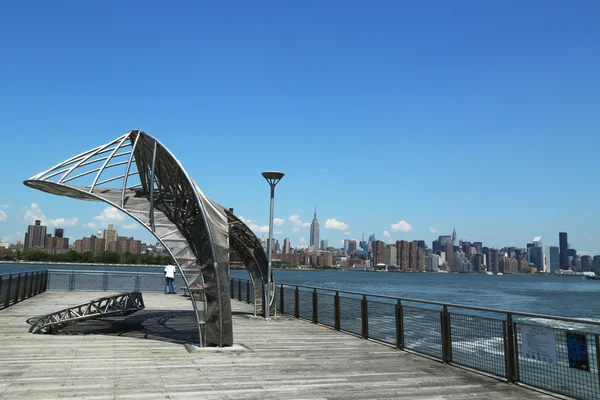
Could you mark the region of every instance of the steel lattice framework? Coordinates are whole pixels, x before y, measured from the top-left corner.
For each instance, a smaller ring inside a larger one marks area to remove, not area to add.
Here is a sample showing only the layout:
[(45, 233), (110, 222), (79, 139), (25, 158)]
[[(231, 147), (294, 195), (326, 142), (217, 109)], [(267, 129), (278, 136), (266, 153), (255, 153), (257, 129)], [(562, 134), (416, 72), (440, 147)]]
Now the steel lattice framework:
[(27, 320), (28, 324), (32, 325), (29, 332), (34, 333), (51, 333), (57, 330), (76, 323), (87, 320), (120, 315), (127, 315), (145, 308), (141, 292), (131, 292), (95, 299), (90, 302), (71, 307), (42, 316), (34, 317)]
[[(244, 223), (234, 216), (232, 212), (209, 199), (199, 188), (172, 153), (161, 142), (141, 130), (132, 130), (126, 134), (108, 143), (78, 155), (24, 182), (27, 186), (53, 194), (91, 201), (102, 201), (112, 205), (136, 220), (151, 232), (170, 254), (179, 268), (188, 288), (204, 287), (205, 301), (201, 310), (192, 295), (192, 301), (198, 320), (200, 344), (204, 346), (228, 346), (233, 344), (231, 309), (228, 279), (230, 241), (232, 247), (245, 260), (254, 284), (256, 304), (256, 313), (266, 313), (264, 300), (268, 271), (268, 262), (259, 240)], [(275, 304), (272, 300), (268, 311), (274, 313)]]

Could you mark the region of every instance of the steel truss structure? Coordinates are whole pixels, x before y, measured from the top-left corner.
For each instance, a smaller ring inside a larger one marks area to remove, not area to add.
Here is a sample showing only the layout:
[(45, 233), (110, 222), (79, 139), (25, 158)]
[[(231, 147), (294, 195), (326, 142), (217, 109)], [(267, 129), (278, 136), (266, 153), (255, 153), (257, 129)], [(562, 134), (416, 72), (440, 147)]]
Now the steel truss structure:
[(27, 320), (28, 324), (32, 325), (29, 332), (34, 333), (51, 333), (70, 325), (87, 320), (120, 315), (127, 315), (145, 308), (141, 292), (131, 292), (95, 299), (90, 302), (71, 307), (42, 316), (33, 317)]
[(274, 314), (275, 306), (272, 295), (268, 311), (264, 300), (267, 278), (273, 282), (272, 275), (268, 277), (268, 262), (259, 240), (243, 222), (234, 216), (232, 211), (217, 204), (206, 196), (187, 173), (179, 161), (165, 146), (152, 136), (140, 130), (132, 130), (126, 134), (106, 144), (80, 154), (25, 181), (27, 186), (53, 194), (84, 200), (106, 202), (133, 218), (152, 233), (172, 257), (179, 268), (188, 288), (204, 287), (205, 299), (201, 309), (192, 295), (192, 303), (198, 320), (199, 338), (201, 346), (229, 346), (233, 344), (233, 335), (229, 286), (229, 244), (244, 260), (253, 282), (256, 302), (255, 309), (256, 314)]

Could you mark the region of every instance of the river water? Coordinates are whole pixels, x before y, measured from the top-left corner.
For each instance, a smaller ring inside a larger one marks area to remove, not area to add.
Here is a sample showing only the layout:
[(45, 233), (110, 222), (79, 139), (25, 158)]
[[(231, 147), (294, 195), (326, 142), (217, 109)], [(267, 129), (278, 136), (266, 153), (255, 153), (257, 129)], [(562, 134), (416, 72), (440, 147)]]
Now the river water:
[[(506, 310), (580, 318), (600, 319), (600, 281), (587, 280), (580, 276), (549, 276), (457, 274), (368, 272), (330, 271), (301, 271), (275, 270), (274, 276), (277, 283), (286, 283), (409, 298)], [(51, 269), (147, 272), (163, 273), (161, 267), (132, 267), (73, 265), (38, 265), (0, 264), (0, 274)], [(246, 270), (231, 270), (231, 276), (235, 278), (249, 278)]]

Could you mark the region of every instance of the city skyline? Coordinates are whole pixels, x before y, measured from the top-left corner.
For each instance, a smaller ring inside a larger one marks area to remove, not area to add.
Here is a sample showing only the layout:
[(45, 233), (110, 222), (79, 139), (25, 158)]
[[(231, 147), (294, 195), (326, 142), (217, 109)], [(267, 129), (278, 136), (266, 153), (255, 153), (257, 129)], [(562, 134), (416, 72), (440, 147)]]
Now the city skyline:
[[(524, 4), (487, 3), (438, 4), (434, 9), (424, 4), (382, 3), (376, 6), (297, 3), (239, 5), (186, 3), (174, 8), (156, 4), (107, 7), (92, 3), (28, 6), (17, 3), (6, 5), (2, 15), (3, 55), (12, 62), (0, 64), (0, 73), (7, 78), (0, 96), (0, 142), (5, 150), (0, 160), (0, 238), (16, 242), (35, 219), (47, 220), (49, 230), (61, 226), (69, 237), (88, 236), (109, 223), (148, 242), (152, 237), (129, 218), (114, 213), (104, 204), (57, 198), (24, 187), (22, 181), (63, 160), (135, 128), (144, 129), (169, 147), (208, 196), (251, 222), (259, 236), (266, 233), (269, 215), (269, 190), (260, 172), (279, 169), (287, 175), (278, 185), (275, 201), (275, 239), (289, 237), (293, 245), (308, 245), (314, 205), (319, 211), (320, 237), (336, 248), (346, 239), (359, 239), (364, 232), (391, 243), (397, 240), (432, 240), (456, 226), (461, 238), (481, 241), (493, 247), (521, 246), (542, 235), (545, 245), (559, 245), (557, 232), (568, 232), (570, 241), (582, 254), (600, 254), (597, 172), (595, 149), (599, 146), (600, 71), (598, 2), (568, 3), (535, 1)], [(131, 31), (129, 22), (142, 13), (151, 31)], [(122, 62), (134, 58), (144, 69)]]
[[(364, 242), (364, 232), (361, 233), (362, 239), (349, 238), (342, 239), (337, 246), (334, 242), (330, 247), (328, 239), (319, 239), (320, 235), (319, 226), (315, 208), (313, 220), (308, 226), (309, 233), (311, 240), (318, 239), (316, 246), (312, 243), (307, 245), (304, 240), (295, 243), (281, 230), (275, 232), (282, 237), (274, 235), (273, 240), (278, 243), (281, 239), (280, 249), (284, 248), (286, 242), (291, 249), (303, 249), (311, 247), (315, 250), (330, 248), (345, 249), (349, 242), (353, 242), (356, 250), (359, 244)], [(560, 268), (566, 270), (566, 259), (567, 249), (575, 249), (579, 256), (592, 256), (599, 255), (580, 250), (572, 242), (567, 240), (567, 232), (558, 232), (558, 245), (551, 242), (542, 244), (542, 237), (538, 236), (521, 244), (490, 245), (486, 243), (485, 247), (496, 249), (512, 248), (519, 249), (526, 249), (531, 243), (543, 249), (543, 256), (547, 255), (551, 248), (561, 249)], [(51, 233), (53, 230), (57, 236), (73, 239), (72, 247), (77, 239), (73, 236), (64, 233), (65, 229), (58, 226), (54, 219), (55, 228), (46, 226), (46, 220), (35, 220), (24, 233), (24, 238), (11, 241), (0, 238), (0, 243), (11, 244), (21, 243), (27, 247), (31, 248), (36, 246), (27, 245), (32, 226), (42, 225), (43, 231), (41, 235), (45, 237), (47, 227)], [(465, 242), (482, 247), (482, 241), (475, 241), (471, 238), (458, 237), (455, 224), (451, 235), (446, 235), (435, 232), (436, 237), (441, 240), (443, 237), (448, 238), (448, 243), (457, 247), (459, 242)], [(413, 242), (423, 242), (430, 249), (435, 250), (435, 244), (436, 238), (432, 239), (433, 245), (430, 247), (426, 240), (408, 237), (395, 239), (382, 238), (373, 233), (369, 237), (369, 241), (377, 240), (387, 244), (395, 244), (400, 241)], [(116, 226), (106, 221), (104, 229), (99, 225), (94, 225), (98, 233), (87, 233), (79, 238), (84, 238), (94, 236), (102, 238)], [(267, 240), (263, 227), (259, 226), (253, 221), (240, 216), (241, 220), (249, 226), (263, 241)], [(111, 207), (104, 209), (103, 215), (112, 215), (117, 221), (121, 221), (120, 216), (126, 218), (128, 216)], [(156, 238), (139, 226), (144, 234), (139, 236), (148, 238), (140, 241), (147, 243), (156, 243)], [(297, 227), (292, 228), (292, 233), (301, 225), (306, 229), (307, 223), (297, 219), (294, 214), (290, 219)], [(275, 218), (277, 226), (282, 227), (284, 223), (281, 218)], [(127, 236), (133, 239), (133, 234)], [(116, 230), (112, 232), (116, 235)]]

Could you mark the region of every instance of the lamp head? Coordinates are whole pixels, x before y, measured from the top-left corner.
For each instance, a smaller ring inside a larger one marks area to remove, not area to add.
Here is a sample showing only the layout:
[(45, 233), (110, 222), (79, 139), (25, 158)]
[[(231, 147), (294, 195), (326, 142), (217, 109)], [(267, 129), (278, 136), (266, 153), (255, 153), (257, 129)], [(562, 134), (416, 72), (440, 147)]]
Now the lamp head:
[(263, 176), (267, 181), (270, 185), (275, 185), (281, 180), (284, 175), (284, 173), (276, 171), (267, 171), (262, 173)]

